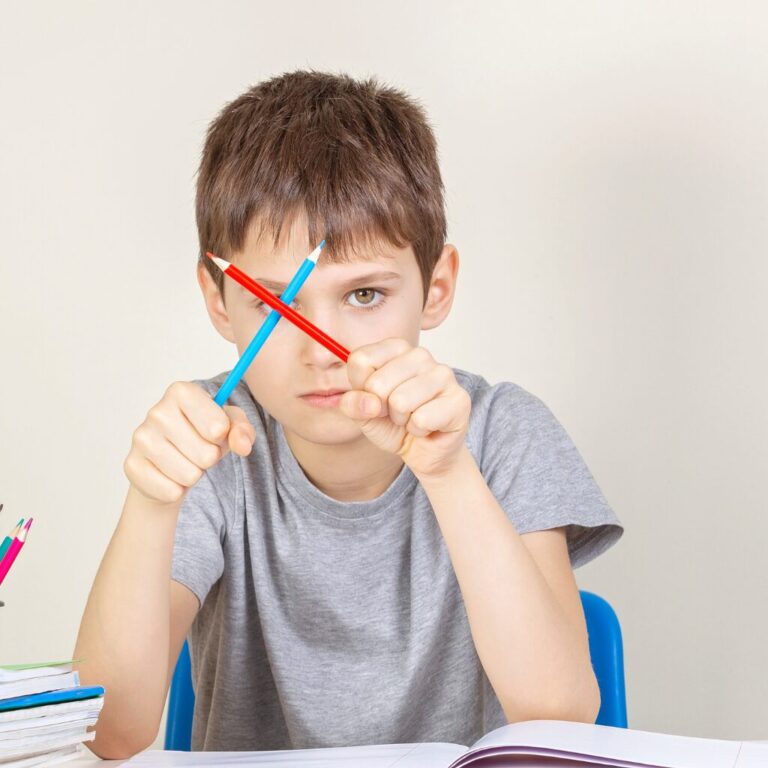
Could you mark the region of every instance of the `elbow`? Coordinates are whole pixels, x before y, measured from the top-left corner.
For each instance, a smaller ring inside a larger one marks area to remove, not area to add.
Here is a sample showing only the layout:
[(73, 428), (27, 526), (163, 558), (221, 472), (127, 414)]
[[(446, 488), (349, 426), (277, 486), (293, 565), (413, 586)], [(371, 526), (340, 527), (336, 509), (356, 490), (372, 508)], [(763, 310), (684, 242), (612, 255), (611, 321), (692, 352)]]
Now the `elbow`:
[(597, 681), (593, 674), (581, 687), (558, 691), (550, 691), (545, 695), (523, 700), (519, 697), (508, 697), (501, 702), (504, 714), (509, 723), (530, 720), (554, 720), (580, 722), (594, 724), (597, 718), (601, 704), (601, 697)]
[(127, 760), (151, 746), (154, 741), (154, 736), (142, 738), (131, 737), (127, 734), (111, 735), (101, 732), (94, 740), (85, 743), (89, 750), (98, 757), (105, 760)]

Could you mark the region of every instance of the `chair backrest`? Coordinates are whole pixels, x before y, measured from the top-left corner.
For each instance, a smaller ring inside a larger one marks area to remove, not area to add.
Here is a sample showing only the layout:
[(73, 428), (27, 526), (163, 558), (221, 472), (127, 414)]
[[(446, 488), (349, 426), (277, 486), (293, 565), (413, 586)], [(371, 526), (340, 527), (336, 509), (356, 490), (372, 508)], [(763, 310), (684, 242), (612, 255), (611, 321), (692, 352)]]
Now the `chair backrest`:
[[(581, 591), (581, 598), (587, 625), (591, 659), (601, 692), (601, 706), (596, 722), (600, 724), (627, 728), (622, 636), (618, 618), (609, 604), (602, 598), (590, 592)], [(190, 751), (192, 723), (195, 698), (192, 684), (190, 658), (188, 645), (185, 641), (174, 671), (170, 687), (165, 736), (165, 750)]]
[(619, 621), (614, 611), (608, 602), (595, 594), (585, 591), (580, 592), (588, 631), (591, 660), (601, 693), (601, 705), (596, 724), (627, 728), (627, 718), (622, 635)]
[(195, 698), (191, 675), (191, 663), (188, 643), (185, 641), (174, 671), (170, 687), (166, 723), (164, 748), (168, 750), (191, 751), (191, 740), (192, 722)]

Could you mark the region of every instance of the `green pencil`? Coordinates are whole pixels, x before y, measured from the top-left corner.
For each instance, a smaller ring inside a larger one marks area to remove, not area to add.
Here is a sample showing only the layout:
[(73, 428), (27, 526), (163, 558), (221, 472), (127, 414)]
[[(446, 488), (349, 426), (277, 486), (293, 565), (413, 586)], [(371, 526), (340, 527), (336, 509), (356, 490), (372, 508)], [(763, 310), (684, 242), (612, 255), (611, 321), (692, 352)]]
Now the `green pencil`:
[(10, 535), (6, 536), (3, 542), (0, 546), (0, 561), (1, 563), (7, 551), (10, 547), (12, 543), (22, 526), (24, 521), (23, 517), (17, 525), (13, 530)]

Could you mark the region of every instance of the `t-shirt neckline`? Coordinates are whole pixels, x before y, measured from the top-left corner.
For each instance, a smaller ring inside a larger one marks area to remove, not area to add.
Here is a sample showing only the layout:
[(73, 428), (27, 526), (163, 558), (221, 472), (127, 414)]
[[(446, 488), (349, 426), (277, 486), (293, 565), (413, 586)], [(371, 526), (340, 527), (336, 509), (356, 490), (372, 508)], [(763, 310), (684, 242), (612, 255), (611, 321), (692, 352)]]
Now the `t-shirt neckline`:
[(273, 427), (271, 431), (275, 438), (275, 445), (279, 468), (282, 474), (279, 478), (289, 491), (293, 491), (315, 509), (327, 515), (338, 518), (352, 519), (369, 518), (384, 512), (400, 502), (402, 498), (414, 488), (418, 480), (405, 463), (396, 477), (384, 491), (376, 498), (362, 501), (340, 501), (329, 496), (316, 487), (305, 474), (289, 446), (281, 423), (269, 415)]

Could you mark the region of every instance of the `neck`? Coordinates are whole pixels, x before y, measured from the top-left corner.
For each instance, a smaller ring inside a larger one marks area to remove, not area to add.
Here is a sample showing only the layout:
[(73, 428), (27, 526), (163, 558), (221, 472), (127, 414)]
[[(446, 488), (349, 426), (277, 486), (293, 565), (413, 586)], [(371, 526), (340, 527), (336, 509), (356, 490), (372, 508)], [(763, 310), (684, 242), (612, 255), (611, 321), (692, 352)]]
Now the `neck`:
[(402, 469), (403, 461), (399, 456), (380, 450), (361, 434), (357, 440), (342, 445), (330, 446), (319, 446), (285, 430), (286, 440), (298, 463), (309, 480), (321, 491), (328, 496), (339, 501), (365, 501), (377, 498), (389, 487)]

